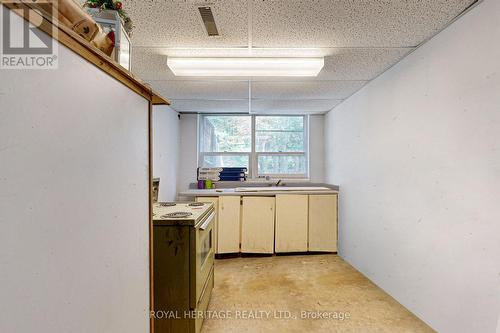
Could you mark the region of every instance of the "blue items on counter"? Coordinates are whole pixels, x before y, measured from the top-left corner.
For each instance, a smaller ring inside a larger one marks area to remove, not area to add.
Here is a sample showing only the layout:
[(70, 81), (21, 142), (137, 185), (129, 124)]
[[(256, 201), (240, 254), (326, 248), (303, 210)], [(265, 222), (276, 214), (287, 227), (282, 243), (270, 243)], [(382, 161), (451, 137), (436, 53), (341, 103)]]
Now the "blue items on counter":
[(197, 180), (200, 181), (204, 180), (217, 181), (242, 181), (246, 180), (248, 169), (245, 167), (231, 167), (213, 168), (201, 167), (197, 169)]
[(219, 181), (242, 181), (246, 180), (246, 177), (242, 176), (233, 176), (229, 175), (225, 176), (221, 175), (219, 178)]

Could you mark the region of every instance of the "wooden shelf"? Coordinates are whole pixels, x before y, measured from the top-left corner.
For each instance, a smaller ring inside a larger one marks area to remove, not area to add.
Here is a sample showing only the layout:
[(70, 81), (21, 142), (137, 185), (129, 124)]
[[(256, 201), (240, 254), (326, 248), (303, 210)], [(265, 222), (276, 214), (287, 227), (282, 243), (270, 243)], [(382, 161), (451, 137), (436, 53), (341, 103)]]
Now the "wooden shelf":
[[(154, 105), (170, 105), (170, 101), (157, 93), (148, 85), (132, 75), (130, 72), (121, 66), (101, 51), (93, 46), (83, 38), (68, 27), (63, 24), (58, 22), (57, 18), (52, 17), (44, 12), (36, 3), (26, 2), (18, 2), (14, 3), (6, 2), (2, 2), (2, 4), (24, 18), (32, 23), (40, 29), (76, 53), (125, 85), (135, 92), (144, 97)], [(23, 15), (28, 12), (23, 9), (31, 9), (31, 15)]]

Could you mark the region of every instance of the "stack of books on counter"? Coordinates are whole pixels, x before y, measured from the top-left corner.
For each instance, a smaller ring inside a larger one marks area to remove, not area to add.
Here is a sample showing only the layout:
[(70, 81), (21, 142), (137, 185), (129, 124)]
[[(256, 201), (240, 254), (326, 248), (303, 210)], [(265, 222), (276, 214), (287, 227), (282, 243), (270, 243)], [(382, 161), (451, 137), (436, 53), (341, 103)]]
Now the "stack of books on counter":
[(227, 167), (213, 168), (201, 167), (197, 169), (197, 180), (225, 181), (242, 181), (246, 180), (247, 171), (247, 167)]

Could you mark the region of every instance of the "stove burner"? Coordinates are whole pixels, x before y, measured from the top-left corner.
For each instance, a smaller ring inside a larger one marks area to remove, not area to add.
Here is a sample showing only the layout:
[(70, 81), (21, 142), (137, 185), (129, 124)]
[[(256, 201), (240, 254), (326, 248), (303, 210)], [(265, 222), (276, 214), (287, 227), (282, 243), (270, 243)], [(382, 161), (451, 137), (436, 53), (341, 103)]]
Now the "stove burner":
[(188, 206), (194, 206), (192, 207), (202, 206), (205, 204), (201, 202), (192, 202), (194, 203), (189, 203)]
[(162, 218), (182, 218), (187, 217), (192, 215), (192, 213), (188, 212), (174, 212), (172, 213), (168, 213), (162, 216)]
[(174, 202), (163, 202), (159, 203), (159, 206), (163, 207), (167, 207), (176, 206), (176, 203)]

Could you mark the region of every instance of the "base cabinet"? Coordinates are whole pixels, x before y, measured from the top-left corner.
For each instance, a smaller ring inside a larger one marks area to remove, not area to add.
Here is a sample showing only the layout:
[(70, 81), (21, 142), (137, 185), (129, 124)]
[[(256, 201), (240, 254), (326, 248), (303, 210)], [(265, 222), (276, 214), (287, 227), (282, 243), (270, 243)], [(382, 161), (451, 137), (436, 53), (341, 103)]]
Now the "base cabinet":
[(295, 252), (337, 252), (338, 226), (338, 194), (278, 194), (274, 196), (241, 196), (196, 197), (196, 201), (214, 203), (216, 213), (214, 229), (214, 241), (216, 254), (241, 253), (258, 253), (265, 254)]
[(292, 252), (306, 252), (308, 249), (308, 195), (276, 195), (276, 210), (275, 253)]
[(253, 196), (251, 197), (242, 197), (242, 227), (241, 252), (246, 253), (267, 253), (272, 254), (274, 251), (274, 235), (275, 213), (275, 197), (259, 197)]
[(330, 252), (337, 252), (337, 200), (338, 196), (335, 194), (333, 195), (309, 195), (309, 214), (308, 219), (309, 251)]
[(218, 223), (218, 236), (217, 253), (221, 254), (228, 253), (236, 253), (240, 252), (240, 211), (240, 196), (219, 196)]

